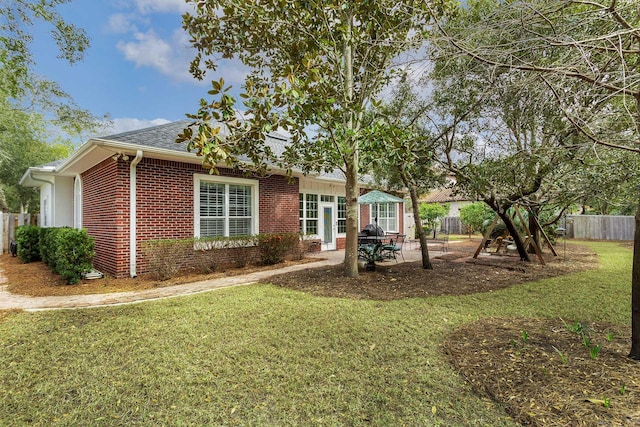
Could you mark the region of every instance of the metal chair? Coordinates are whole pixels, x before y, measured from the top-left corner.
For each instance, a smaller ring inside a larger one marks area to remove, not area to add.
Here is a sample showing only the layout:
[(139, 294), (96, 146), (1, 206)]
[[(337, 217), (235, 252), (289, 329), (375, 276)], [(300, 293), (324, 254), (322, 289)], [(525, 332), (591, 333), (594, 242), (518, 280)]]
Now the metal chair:
[(393, 238), (391, 238), (389, 243), (383, 246), (381, 252), (384, 257), (391, 258), (395, 259), (397, 263), (397, 253), (400, 253), (404, 263), (405, 259), (402, 250), (407, 235), (401, 234), (395, 234), (395, 242)]

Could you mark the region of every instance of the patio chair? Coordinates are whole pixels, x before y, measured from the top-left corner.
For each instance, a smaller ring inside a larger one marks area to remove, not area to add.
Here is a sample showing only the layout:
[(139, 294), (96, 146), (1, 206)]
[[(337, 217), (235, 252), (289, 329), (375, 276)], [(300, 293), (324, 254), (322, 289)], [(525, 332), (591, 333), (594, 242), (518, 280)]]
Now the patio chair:
[(381, 252), (383, 257), (392, 258), (397, 261), (397, 252), (402, 256), (403, 261), (405, 261), (404, 256), (402, 250), (406, 237), (406, 235), (402, 234), (395, 235), (395, 242), (393, 237), (388, 244), (384, 245)]

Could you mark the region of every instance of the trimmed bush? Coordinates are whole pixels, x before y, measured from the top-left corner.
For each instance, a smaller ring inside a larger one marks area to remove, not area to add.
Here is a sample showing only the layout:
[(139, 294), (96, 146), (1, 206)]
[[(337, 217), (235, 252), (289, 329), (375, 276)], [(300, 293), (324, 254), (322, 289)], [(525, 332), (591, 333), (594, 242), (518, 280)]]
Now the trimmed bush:
[(94, 255), (94, 241), (92, 237), (87, 234), (86, 230), (80, 230), (69, 228), (62, 228), (55, 232), (49, 234), (54, 236), (55, 247), (54, 264), (53, 270), (64, 278), (68, 284), (76, 284), (80, 279), (82, 274), (92, 269), (92, 262)]
[[(233, 265), (237, 267), (243, 267), (252, 262), (253, 258), (252, 253), (257, 243), (257, 236), (234, 236), (227, 237), (188, 239), (173, 239), (151, 240), (142, 243), (142, 248), (149, 272), (154, 275), (157, 280), (166, 280), (172, 278), (181, 271), (189, 269), (204, 273), (210, 273), (217, 270), (221, 265)], [(234, 252), (234, 256), (227, 256), (230, 251)]]
[(144, 242), (142, 246), (143, 250), (148, 261), (149, 269), (153, 274), (157, 280), (163, 281), (174, 277), (180, 269), (181, 262), (181, 258), (193, 250), (193, 239), (184, 239), (178, 240), (169, 239), (165, 240), (154, 240)]
[(28, 263), (34, 261), (38, 261), (41, 259), (40, 254), (40, 228), (36, 226), (25, 225), (17, 228), (16, 231), (16, 242), (18, 246), (17, 255), (23, 263)]
[(286, 254), (294, 251), (300, 244), (300, 236), (296, 233), (279, 233), (275, 234), (262, 234), (258, 235), (258, 246), (260, 253), (260, 260), (263, 265), (271, 265), (283, 262)]
[(55, 258), (57, 245), (56, 244), (56, 237), (62, 228), (46, 227), (48, 228), (40, 228), (40, 254), (42, 261), (53, 269), (55, 265)]

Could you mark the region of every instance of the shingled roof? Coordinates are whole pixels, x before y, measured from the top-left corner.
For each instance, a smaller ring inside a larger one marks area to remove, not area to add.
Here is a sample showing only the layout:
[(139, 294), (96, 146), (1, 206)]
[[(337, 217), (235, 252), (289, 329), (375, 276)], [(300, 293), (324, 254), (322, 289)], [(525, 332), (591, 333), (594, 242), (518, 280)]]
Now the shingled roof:
[(427, 203), (443, 203), (461, 201), (469, 201), (470, 199), (462, 195), (454, 195), (452, 188), (445, 188), (443, 189), (439, 189), (432, 192), (422, 199), (421, 201)]
[[(126, 132), (97, 138), (101, 140), (115, 141), (181, 152), (188, 152), (186, 143), (176, 143), (175, 141), (178, 135), (193, 122), (189, 120), (182, 120), (151, 127)], [(267, 135), (266, 141), (277, 156), (284, 152), (288, 137), (276, 132), (272, 132)]]
[[(186, 143), (176, 143), (175, 140), (180, 133), (193, 122), (190, 120), (183, 120), (150, 127), (97, 138), (94, 139), (106, 141), (120, 142), (173, 151), (184, 153), (188, 152)], [(278, 132), (272, 132), (266, 135), (266, 142), (276, 156), (280, 156), (284, 153), (289, 140), (286, 136)], [(316, 176), (327, 179), (338, 180), (345, 180), (344, 175), (340, 170), (336, 169), (329, 173), (324, 172)], [(249, 156), (242, 156), (237, 159), (243, 162), (250, 162)]]

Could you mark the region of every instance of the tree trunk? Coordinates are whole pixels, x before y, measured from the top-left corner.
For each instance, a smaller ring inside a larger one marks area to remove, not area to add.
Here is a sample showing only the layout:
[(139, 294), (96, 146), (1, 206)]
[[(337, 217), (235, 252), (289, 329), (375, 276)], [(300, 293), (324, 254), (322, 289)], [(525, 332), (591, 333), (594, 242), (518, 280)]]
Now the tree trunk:
[[(346, 199), (347, 216), (346, 221), (346, 243), (343, 276), (353, 278), (358, 277), (358, 201), (358, 142), (357, 137), (350, 132), (345, 143)], [(348, 20), (351, 29), (347, 33), (343, 46), (345, 97), (345, 105), (351, 108), (353, 100), (354, 86), (352, 41), (351, 37), (353, 24), (351, 16)], [(346, 128), (351, 131), (355, 130), (354, 113), (347, 108), (344, 119)]]
[(417, 190), (415, 185), (408, 185), (409, 190), (414, 214), (414, 220), (416, 228), (416, 232), (419, 238), (421, 250), (422, 262), (422, 268), (424, 269), (433, 270), (433, 267), (430, 258), (428, 250), (427, 238), (424, 232), (418, 212), (419, 212), (419, 204)]
[(358, 201), (357, 203), (359, 189), (357, 183), (357, 161), (356, 164), (348, 164), (346, 178), (346, 239), (345, 254), (343, 274), (346, 277), (358, 277)]
[(632, 281), (632, 340), (629, 357), (636, 360), (640, 360), (640, 193), (639, 195), (638, 208), (635, 217), (634, 251), (633, 256)]
[(501, 219), (509, 232), (515, 243), (521, 260), (524, 261), (530, 262), (531, 260), (523, 241), (521, 234), (518, 230), (513, 220), (506, 210), (499, 209), (498, 214)]

